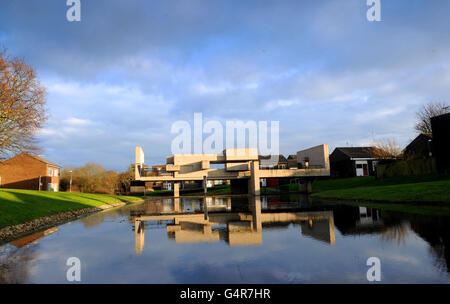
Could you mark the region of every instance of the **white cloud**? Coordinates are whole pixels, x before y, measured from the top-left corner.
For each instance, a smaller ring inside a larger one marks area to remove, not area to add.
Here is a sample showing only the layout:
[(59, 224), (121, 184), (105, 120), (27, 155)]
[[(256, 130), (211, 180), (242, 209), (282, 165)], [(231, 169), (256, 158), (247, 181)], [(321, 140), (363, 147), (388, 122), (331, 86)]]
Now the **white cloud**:
[(70, 117), (70, 118), (65, 119), (62, 121), (65, 126), (72, 126), (74, 127), (87, 126), (93, 123), (90, 120), (86, 119), (82, 119), (74, 117)]

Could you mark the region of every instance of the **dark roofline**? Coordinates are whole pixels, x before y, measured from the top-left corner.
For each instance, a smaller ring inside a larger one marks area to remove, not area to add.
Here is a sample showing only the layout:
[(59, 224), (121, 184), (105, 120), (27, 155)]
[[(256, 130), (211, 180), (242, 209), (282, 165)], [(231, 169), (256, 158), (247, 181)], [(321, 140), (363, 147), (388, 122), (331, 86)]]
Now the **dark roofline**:
[(425, 137), (429, 139), (432, 139), (432, 133), (428, 133), (422, 132), (407, 145), (403, 150), (403, 152), (404, 152), (412, 148), (414, 148), (413, 147), (421, 137)]
[(363, 151), (367, 153), (369, 153), (370, 152), (366, 150), (372, 150), (375, 148), (373, 147), (336, 147), (335, 150), (338, 150), (350, 158), (374, 158), (369, 154), (365, 157), (356, 157), (350, 154), (349, 155), (349, 151), (359, 152)]

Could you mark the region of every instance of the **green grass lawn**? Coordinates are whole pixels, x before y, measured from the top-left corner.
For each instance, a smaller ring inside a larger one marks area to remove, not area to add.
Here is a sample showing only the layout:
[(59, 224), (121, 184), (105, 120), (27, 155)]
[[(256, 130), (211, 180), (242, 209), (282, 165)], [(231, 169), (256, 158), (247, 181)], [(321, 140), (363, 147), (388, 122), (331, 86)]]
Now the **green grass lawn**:
[(417, 183), (439, 181), (445, 180), (449, 180), (450, 176), (442, 175), (421, 175), (417, 176), (413, 176), (397, 177), (382, 179), (377, 179), (374, 177), (367, 177), (345, 178), (336, 179), (322, 180), (317, 181), (312, 184), (312, 191), (320, 191), (335, 190), (351, 188), (360, 187), (385, 186), (392, 185)]
[(378, 180), (371, 177), (328, 180), (319, 181), (313, 184), (313, 191), (320, 191), (313, 194), (314, 197), (359, 200), (381, 201), (392, 202), (446, 202), (450, 203), (450, 180), (448, 176), (417, 176), (413, 177), (407, 177)]
[(22, 190), (0, 189), (0, 229), (5, 227), (27, 222), (37, 218), (53, 215), (64, 212), (77, 210), (85, 208), (96, 207), (107, 204), (111, 205), (122, 202), (130, 202), (139, 200), (143, 197), (129, 196), (121, 196), (97, 194), (57, 192), (53, 192)]

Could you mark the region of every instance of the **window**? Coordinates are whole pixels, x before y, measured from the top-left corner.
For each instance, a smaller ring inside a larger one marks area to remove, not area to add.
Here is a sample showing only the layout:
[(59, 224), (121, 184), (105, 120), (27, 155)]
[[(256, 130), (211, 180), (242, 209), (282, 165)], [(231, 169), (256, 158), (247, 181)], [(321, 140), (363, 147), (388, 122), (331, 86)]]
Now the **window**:
[(358, 169), (362, 169), (363, 167), (363, 165), (361, 164), (357, 164), (356, 167)]
[(57, 177), (58, 175), (58, 169), (54, 169), (54, 176)]
[(53, 176), (53, 169), (52, 168), (48, 168), (48, 176)]

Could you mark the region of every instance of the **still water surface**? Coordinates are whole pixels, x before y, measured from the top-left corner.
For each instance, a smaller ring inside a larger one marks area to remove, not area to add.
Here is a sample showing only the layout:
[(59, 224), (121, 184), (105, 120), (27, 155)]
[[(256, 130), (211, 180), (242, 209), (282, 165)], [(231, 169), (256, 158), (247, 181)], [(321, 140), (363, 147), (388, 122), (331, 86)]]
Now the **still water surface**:
[(78, 257), (81, 262), (81, 283), (367, 283), (366, 275), (368, 268), (366, 262), (369, 257), (378, 257), (381, 261), (382, 283), (450, 283), (450, 257), (450, 218), (393, 212), (367, 208), (315, 202), (305, 196), (251, 198), (243, 197), (153, 198), (144, 203), (103, 212), (20, 239), (0, 247), (0, 283), (67, 283), (66, 273), (69, 268), (66, 264), (68, 257)]

